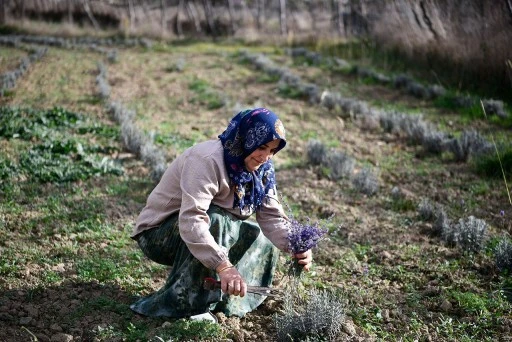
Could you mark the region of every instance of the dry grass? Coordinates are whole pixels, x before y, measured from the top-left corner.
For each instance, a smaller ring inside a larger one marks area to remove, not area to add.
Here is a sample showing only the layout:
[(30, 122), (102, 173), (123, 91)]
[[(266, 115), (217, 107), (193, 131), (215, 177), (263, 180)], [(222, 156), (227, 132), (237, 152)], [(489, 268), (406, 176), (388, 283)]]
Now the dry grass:
[(19, 49), (8, 47), (2, 46), (0, 49), (0, 74), (10, 71), (14, 69), (18, 68), (21, 58), (27, 56), (27, 52), (25, 52)]
[[(374, 24), (373, 33), (380, 45), (386, 48), (397, 48), (417, 63), (433, 66), (437, 69), (449, 73), (463, 81), (468, 82), (468, 73), (484, 84), (504, 84), (506, 77), (505, 63), (512, 53), (510, 42), (512, 38), (512, 31), (508, 29), (510, 25), (510, 15), (505, 7), (505, 2), (496, 3), (490, 2), (480, 4), (475, 1), (467, 2), (462, 6), (457, 2), (449, 2), (443, 5), (432, 2), (423, 2), (422, 6), (418, 5), (405, 6), (394, 2), (383, 5), (374, 4), (373, 11), (379, 10), (387, 14), (378, 18)], [(443, 62), (446, 66), (443, 70)]]
[(32, 66), (27, 74), (19, 80), (19, 84), (15, 90), (16, 94), (10, 104), (16, 106), (31, 106), (37, 108), (50, 108), (56, 106), (61, 106), (74, 111), (91, 114), (98, 113), (97, 100), (95, 96), (95, 79), (97, 71), (97, 61), (101, 58), (99, 54), (84, 52), (55, 49), (51, 49), (39, 63), (43, 63), (45, 67)]

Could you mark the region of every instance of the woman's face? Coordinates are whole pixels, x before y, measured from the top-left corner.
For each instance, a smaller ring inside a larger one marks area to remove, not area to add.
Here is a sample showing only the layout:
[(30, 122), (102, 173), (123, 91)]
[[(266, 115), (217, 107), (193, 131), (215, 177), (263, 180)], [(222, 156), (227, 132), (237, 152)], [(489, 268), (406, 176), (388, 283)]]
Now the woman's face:
[(274, 154), (279, 146), (280, 142), (280, 139), (277, 139), (260, 146), (248, 156), (244, 160), (245, 166), (248, 171), (252, 172), (256, 170), (270, 159), (271, 159)]

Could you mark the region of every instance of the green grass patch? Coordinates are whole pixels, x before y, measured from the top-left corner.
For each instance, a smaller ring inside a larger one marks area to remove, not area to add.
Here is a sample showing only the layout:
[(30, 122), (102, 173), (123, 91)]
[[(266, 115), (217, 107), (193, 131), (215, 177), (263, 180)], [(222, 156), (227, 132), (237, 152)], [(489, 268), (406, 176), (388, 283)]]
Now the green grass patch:
[(503, 179), (503, 173), (505, 173), (506, 178), (510, 181), (512, 178), (512, 147), (506, 147), (498, 151), (500, 157), (495, 153), (482, 156), (478, 158), (474, 158), (473, 162), (476, 172), (481, 175), (491, 178), (499, 178)]
[(18, 163), (12, 162), (13, 157), (8, 160), (4, 158), (0, 159), (0, 179), (7, 179), (19, 174), (11, 180), (18, 179), (21, 175), (43, 183), (52, 182), (69, 182), (87, 179), (91, 177), (108, 173), (118, 175), (124, 174), (122, 167), (108, 156), (119, 149), (112, 141), (118, 134), (118, 130), (89, 122), (81, 114), (75, 113), (59, 108), (55, 108), (48, 110), (39, 110), (27, 108), (0, 107), (0, 137), (8, 140), (17, 139), (26, 141), (32, 144), (25, 149), (17, 152)]
[(169, 324), (157, 330), (155, 335), (167, 342), (168, 340), (177, 341), (218, 341), (227, 338), (222, 331), (220, 325), (204, 321), (195, 321), (180, 319)]
[(285, 98), (296, 99), (305, 99), (305, 94), (299, 89), (297, 87), (291, 86), (287, 84), (281, 84), (279, 85), (278, 86), (278, 94)]
[(269, 83), (269, 84), (278, 82), (280, 78), (280, 76), (276, 74), (270, 74), (262, 73), (258, 75), (256, 79), (256, 82), (261, 83)]
[(191, 82), (189, 84), (189, 89), (197, 94), (192, 98), (192, 102), (200, 103), (202, 105), (206, 106), (207, 109), (212, 110), (217, 109), (223, 107), (225, 103), (221, 96), (215, 91), (210, 87), (209, 83), (200, 79), (196, 78)]
[(416, 203), (410, 199), (404, 198), (398, 198), (400, 199), (392, 200), (390, 203), (390, 209), (396, 212), (403, 212), (414, 211), (418, 208), (417, 207)]

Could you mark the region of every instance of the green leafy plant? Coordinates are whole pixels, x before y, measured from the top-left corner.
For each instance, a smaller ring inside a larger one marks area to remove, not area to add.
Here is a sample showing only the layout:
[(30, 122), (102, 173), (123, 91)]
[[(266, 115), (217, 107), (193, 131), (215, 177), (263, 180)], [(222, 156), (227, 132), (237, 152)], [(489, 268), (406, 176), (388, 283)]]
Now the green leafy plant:
[(179, 319), (158, 329), (155, 334), (158, 339), (154, 339), (154, 341), (168, 341), (169, 339), (178, 341), (205, 340), (215, 341), (220, 340), (225, 337), (220, 325), (212, 323), (208, 321), (196, 321), (184, 319)]

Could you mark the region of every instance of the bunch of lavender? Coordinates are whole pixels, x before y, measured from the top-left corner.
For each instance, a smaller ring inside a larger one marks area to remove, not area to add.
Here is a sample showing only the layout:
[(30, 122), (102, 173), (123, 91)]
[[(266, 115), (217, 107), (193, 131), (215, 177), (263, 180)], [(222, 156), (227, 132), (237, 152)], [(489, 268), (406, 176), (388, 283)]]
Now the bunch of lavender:
[[(311, 224), (309, 218), (305, 224), (304, 224), (292, 218), (290, 221), (290, 225), (288, 235), (289, 249), (293, 254), (297, 254), (305, 252), (317, 246), (320, 240), (322, 240), (329, 231), (325, 228), (320, 227), (318, 222)], [(293, 262), (289, 273), (296, 276), (300, 276), (303, 265), (298, 264), (298, 259), (295, 259), (295, 262)]]

